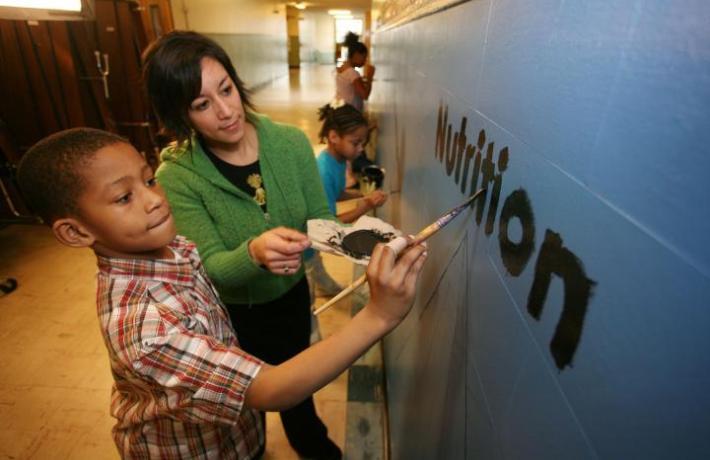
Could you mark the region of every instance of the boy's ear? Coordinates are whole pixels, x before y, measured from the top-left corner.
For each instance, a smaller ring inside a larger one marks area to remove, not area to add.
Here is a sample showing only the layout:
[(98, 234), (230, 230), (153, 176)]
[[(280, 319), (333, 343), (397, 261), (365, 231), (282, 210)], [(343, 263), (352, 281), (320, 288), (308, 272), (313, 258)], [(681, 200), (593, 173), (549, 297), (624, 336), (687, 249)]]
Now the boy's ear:
[(95, 241), (95, 238), (91, 232), (80, 222), (74, 218), (67, 217), (56, 220), (52, 225), (52, 229), (55, 236), (61, 243), (69, 247), (80, 248), (88, 247), (92, 246)]

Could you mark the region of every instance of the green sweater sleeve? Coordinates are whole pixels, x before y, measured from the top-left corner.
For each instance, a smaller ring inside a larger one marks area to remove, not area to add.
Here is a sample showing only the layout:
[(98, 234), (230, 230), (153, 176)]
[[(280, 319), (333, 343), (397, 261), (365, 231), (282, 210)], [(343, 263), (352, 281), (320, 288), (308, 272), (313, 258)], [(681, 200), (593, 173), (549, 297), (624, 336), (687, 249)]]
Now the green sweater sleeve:
[(204, 198), (190, 185), (205, 181), (191, 172), (174, 164), (168, 163), (162, 163), (156, 174), (159, 182), (167, 194), (171, 206), (178, 231), (193, 241), (199, 249), (200, 255), (206, 270), (219, 291), (223, 289), (233, 289), (237, 286), (245, 285), (255, 276), (267, 272), (253, 261), (248, 252), (248, 245), (251, 239), (244, 241), (234, 249), (230, 250), (225, 246), (213, 219), (208, 212), (204, 203)]

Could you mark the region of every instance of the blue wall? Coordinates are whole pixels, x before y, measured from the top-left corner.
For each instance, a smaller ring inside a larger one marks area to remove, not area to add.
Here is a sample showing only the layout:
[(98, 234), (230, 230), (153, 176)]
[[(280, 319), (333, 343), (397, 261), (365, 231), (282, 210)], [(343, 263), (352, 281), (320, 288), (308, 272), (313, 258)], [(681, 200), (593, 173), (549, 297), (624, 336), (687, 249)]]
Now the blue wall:
[(471, 193), (474, 180), (489, 187), (484, 207), (461, 217), (430, 242), (430, 256), (413, 314), (385, 340), (392, 458), (701, 458), (710, 452), (710, 247), (710, 57), (710, 3), (703, 1), (659, 1), (475, 0), (374, 34), (372, 56), (378, 68), (370, 107), (380, 117), (379, 158), (389, 173), (385, 187), (395, 192), (379, 216), (413, 233)]

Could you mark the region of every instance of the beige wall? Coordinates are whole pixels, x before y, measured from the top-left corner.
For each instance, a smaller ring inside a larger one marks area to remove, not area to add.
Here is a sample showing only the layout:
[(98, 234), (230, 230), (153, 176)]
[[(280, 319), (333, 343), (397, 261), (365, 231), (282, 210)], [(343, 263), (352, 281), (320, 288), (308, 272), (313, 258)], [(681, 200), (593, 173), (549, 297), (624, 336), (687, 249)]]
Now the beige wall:
[(300, 10), (290, 6), (286, 7), (287, 21), (287, 33), (289, 37), (294, 36), (299, 36), (299, 18), (301, 14)]
[(190, 29), (207, 35), (223, 46), (230, 56), (240, 77), (252, 88), (265, 84), (288, 73), (286, 12), (284, 5), (279, 5), (275, 2), (260, 0), (171, 0), (176, 29)]
[(273, 2), (258, 0), (172, 0), (176, 28), (181, 29), (189, 28), (204, 33), (232, 33), (282, 35), (286, 35), (285, 9), (284, 5), (277, 5)]
[(324, 12), (309, 12), (306, 10), (303, 14), (304, 20), (300, 22), (301, 29), (300, 32), (302, 51), (301, 49), (301, 60), (307, 62), (334, 63), (335, 23), (332, 16)]

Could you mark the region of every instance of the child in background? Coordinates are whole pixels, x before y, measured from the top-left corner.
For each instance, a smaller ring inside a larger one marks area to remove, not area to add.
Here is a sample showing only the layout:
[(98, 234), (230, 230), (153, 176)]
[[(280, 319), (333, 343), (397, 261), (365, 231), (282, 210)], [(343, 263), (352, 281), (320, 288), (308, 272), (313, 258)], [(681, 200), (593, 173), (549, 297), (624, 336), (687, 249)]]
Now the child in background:
[(352, 106), (341, 101), (337, 100), (319, 108), (319, 118), (323, 123), (319, 134), (321, 142), (327, 142), (327, 148), (321, 152), (317, 158), (317, 164), (331, 212), (336, 215), (336, 201), (357, 198), (361, 198), (354, 209), (337, 215), (338, 219), (345, 223), (352, 223), (361, 216), (373, 209), (382, 206), (387, 200), (387, 195), (378, 189), (364, 196), (359, 191), (346, 189), (346, 161), (355, 159), (361, 154), (368, 139), (368, 124), (362, 113)]
[[(359, 36), (350, 31), (345, 37), (344, 44), (348, 52), (346, 61), (336, 69), (336, 90), (335, 99), (344, 101), (364, 113), (365, 109), (364, 101), (368, 99), (371, 93), (375, 71), (375, 67), (367, 62), (368, 52), (367, 46), (359, 40)], [(373, 164), (374, 152), (370, 151), (362, 153), (349, 161), (349, 167), (354, 174), (361, 174), (364, 168)], [(370, 133), (376, 133), (376, 125), (371, 118), (369, 128)], [(358, 72), (357, 68), (362, 68), (362, 72)]]
[[(113, 134), (89, 128), (78, 128), (54, 134), (39, 142), (24, 155), (17, 170), (20, 187), (30, 207), (44, 219), (60, 242), (74, 248), (92, 248), (98, 259), (97, 307), (100, 329), (107, 349), (114, 381), (111, 399), (111, 413), (117, 420), (112, 435), (122, 458), (219, 459), (255, 459), (263, 455), (265, 438), (260, 412), (291, 408), (336, 377), (373, 344), (403, 320), (411, 307), (418, 277), (426, 255), (422, 246), (412, 247), (396, 261), (392, 251), (380, 245), (375, 250), (367, 270), (372, 299), (342, 330), (275, 367), (241, 350), (227, 313), (205, 271), (194, 244), (176, 234), (172, 213), (163, 192), (146, 160), (125, 139)], [(338, 450), (316, 458), (341, 458)]]
[[(372, 209), (380, 206), (388, 199), (383, 192), (376, 190), (364, 196), (359, 191), (346, 189), (346, 174), (347, 162), (361, 155), (368, 138), (368, 124), (363, 114), (350, 105), (341, 100), (336, 100), (319, 109), (319, 120), (323, 122), (319, 135), (321, 142), (326, 142), (329, 147), (320, 153), (317, 159), (317, 165), (330, 210), (340, 220), (345, 223), (351, 223)], [(334, 296), (343, 289), (327, 272), (319, 252), (308, 249), (304, 254), (304, 263), (311, 291), (311, 299), (315, 302), (315, 296)], [(336, 201), (355, 198), (361, 198), (354, 209), (336, 215)], [(312, 335), (311, 343), (318, 339), (317, 332)]]
[[(375, 72), (375, 66), (366, 63), (368, 54), (368, 49), (366, 45), (359, 41), (358, 35), (351, 32), (347, 34), (345, 41), (348, 51), (347, 59), (344, 64), (336, 69), (336, 92), (335, 99), (341, 99), (353, 106), (358, 110), (362, 112), (364, 109), (364, 101), (368, 99), (372, 89), (372, 83)], [(363, 67), (363, 76), (355, 69)]]
[[(368, 137), (368, 126), (363, 114), (340, 99), (319, 108), (319, 118), (323, 123), (319, 136), (321, 142), (327, 142), (328, 148), (322, 151), (317, 158), (317, 165), (330, 210), (344, 223), (351, 223), (372, 209), (380, 206), (388, 199), (382, 191), (376, 190), (364, 196), (359, 191), (346, 189), (346, 175), (347, 161), (358, 157), (362, 152)], [(326, 271), (320, 255), (317, 251), (309, 250), (304, 253), (304, 262), (311, 289), (311, 297), (313, 301), (316, 295), (333, 296), (343, 289)], [(336, 214), (336, 201), (356, 198), (361, 198), (354, 209), (344, 212), (339, 215)], [(318, 338), (314, 335), (311, 340), (312, 342)]]

